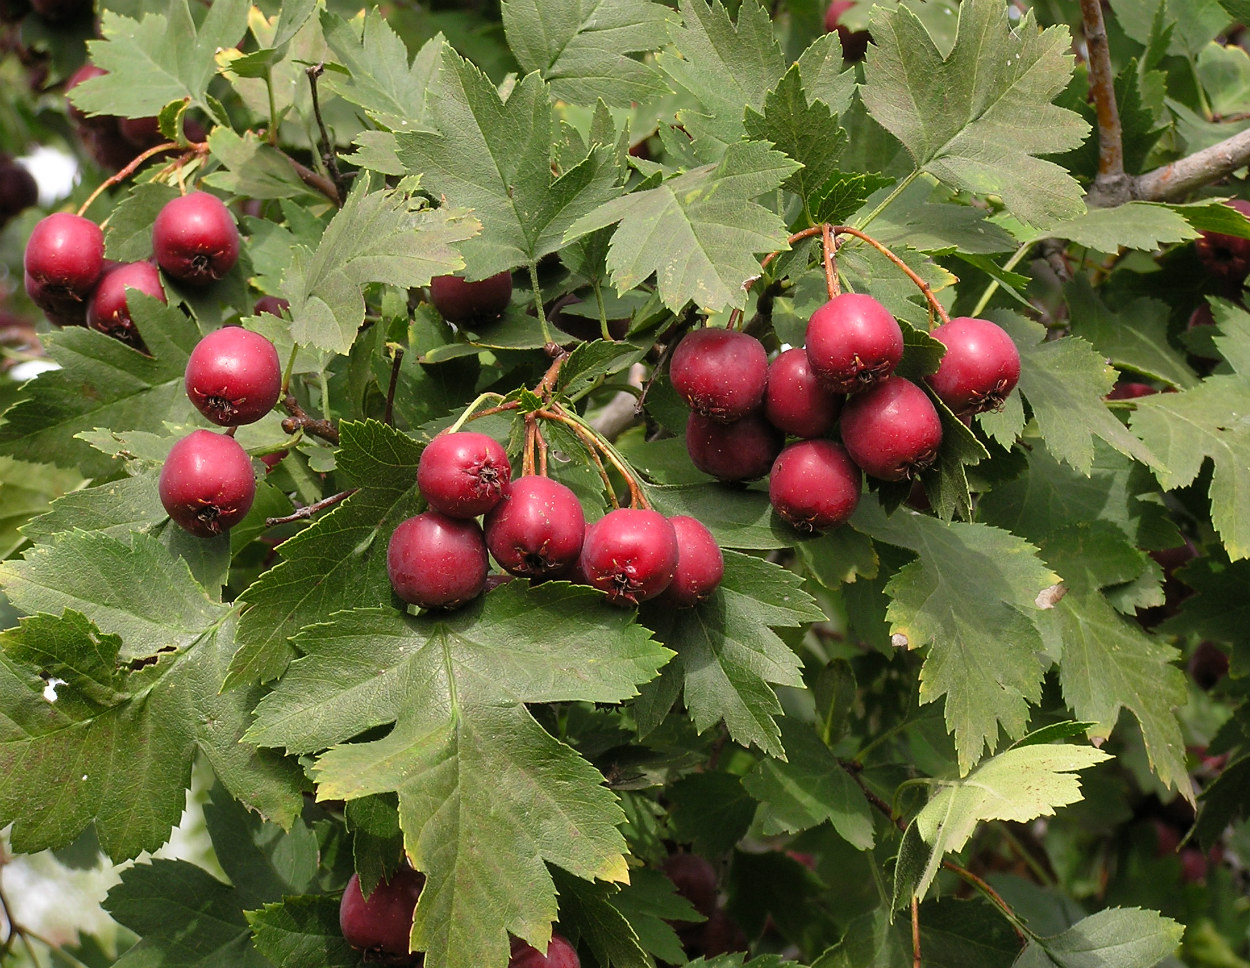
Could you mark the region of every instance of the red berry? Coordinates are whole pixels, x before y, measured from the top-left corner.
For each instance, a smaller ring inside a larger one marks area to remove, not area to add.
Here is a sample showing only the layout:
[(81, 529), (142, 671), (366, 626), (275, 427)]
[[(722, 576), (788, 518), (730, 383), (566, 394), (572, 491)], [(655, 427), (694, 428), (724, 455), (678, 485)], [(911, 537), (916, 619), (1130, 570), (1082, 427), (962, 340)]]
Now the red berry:
[(223, 277), (236, 263), (239, 252), (239, 233), (230, 211), (220, 199), (208, 193), (196, 191), (173, 199), (164, 205), (153, 223), (153, 250), (157, 263), (172, 278), (193, 285), (206, 285)]
[(545, 477), (527, 474), (511, 482), (507, 495), (485, 516), (484, 529), (488, 549), (500, 566), (513, 575), (534, 578), (561, 576), (571, 568), (580, 555), (585, 529), (584, 515), (578, 498), (569, 487)]
[(246, 516), (252, 505), (255, 493), (255, 480), (250, 459), (244, 450), (232, 437), (202, 429), (194, 431), (174, 444), (160, 474), (158, 489), (163, 506), (174, 522), (195, 536), (210, 537), (226, 532)]
[(388, 574), (394, 591), (403, 601), (425, 608), (454, 608), (480, 595), (485, 586), (488, 565), (486, 545), (481, 527), (476, 520), (449, 517), (436, 511), (428, 511), (400, 522), (390, 538), (387, 555)]
[(664, 874), (673, 882), (677, 894), (689, 902), (699, 914), (709, 918), (717, 907), (718, 893), (717, 874), (711, 863), (698, 854), (679, 853), (666, 856), (663, 865)]
[(38, 200), (38, 185), (30, 171), (24, 166), (3, 155), (0, 161), (0, 228), (7, 221), (26, 209), (36, 204)]
[(1017, 383), (1020, 375), (1020, 360), (1018, 351), (1010, 336), (998, 325), (987, 320), (969, 317), (957, 317), (933, 330), (931, 335), (946, 347), (938, 370), (925, 378), (938, 396), (956, 415), (961, 417), (1000, 408)]
[[(1211, 274), (1222, 281), (1240, 284), (1250, 273), (1250, 239), (1213, 232), (1202, 232), (1195, 242), (1195, 248), (1198, 256)], [(1232, 199), (1226, 203), (1244, 216), (1250, 217), (1250, 200)]]
[(377, 955), (399, 956), (408, 955), (415, 908), (425, 881), (425, 875), (402, 866), (389, 881), (380, 881), (368, 897), (364, 898), (357, 873), (352, 875), (342, 896), (340, 907), (340, 926), (344, 939), (353, 947)]
[(24, 273), (25, 289), (32, 302), (42, 310), (50, 322), (57, 326), (86, 326), (87, 302), (76, 294), (42, 285), (32, 278), (29, 273)]
[(1106, 396), (1106, 400), (1116, 400), (1133, 399), (1154, 394), (1158, 392), (1156, 388), (1144, 383), (1128, 381), (1118, 381)]
[(676, 391), (695, 412), (723, 422), (738, 420), (759, 407), (763, 399), (768, 377), (767, 355), (759, 340), (745, 333), (713, 327), (692, 331), (676, 346), (670, 362), (670, 378)]
[(128, 306), (128, 289), (135, 289), (166, 303), (166, 298), (157, 269), (151, 262), (116, 263), (105, 270), (89, 301), (87, 313), (87, 324), (91, 328), (112, 336), (131, 346), (146, 351), (141, 338), (133, 323)]
[(255, 315), (269, 314), (281, 317), (290, 309), (290, 301), (284, 298), (271, 295), (264, 295), (256, 300), (253, 311)]
[(865, 294), (843, 293), (819, 308), (811, 316), (806, 332), (806, 349), (812, 373), (836, 393), (854, 393), (888, 378), (902, 357), (904, 348), (902, 332), (898, 322), (880, 302)]
[(118, 122), (118, 130), (122, 138), (135, 150), (145, 150), (161, 143), (165, 140), (160, 131), (158, 119), (154, 116), (136, 118), (121, 118)]
[(423, 451), (418, 464), (417, 484), (431, 507), (449, 516), (461, 518), (472, 518), (487, 512), (496, 506), (509, 491), (511, 467), (503, 447), (491, 437), (480, 433), (463, 431), (437, 435)]
[(658, 596), (672, 582), (678, 559), (678, 546), (675, 528), (664, 515), (649, 509), (621, 508), (612, 511), (587, 528), (579, 563), (590, 585), (606, 592), (611, 603), (623, 606), (634, 605)]
[(659, 598), (663, 603), (679, 607), (692, 607), (709, 598), (720, 584), (724, 573), (724, 559), (720, 548), (711, 532), (699, 521), (693, 517), (677, 515), (669, 518), (677, 536), (678, 558), (672, 582)]
[(829, 432), (836, 421), (843, 398), (827, 389), (811, 372), (806, 351), (803, 347), (795, 347), (782, 352), (770, 364), (764, 404), (764, 413), (769, 422), (785, 433), (804, 438), (822, 437)]
[(237, 326), (229, 326), (212, 332), (200, 340), (189, 356), (183, 383), (189, 399), (204, 416), (219, 426), (236, 426), (256, 422), (273, 409), (281, 392), (282, 368), (276, 349), (266, 337)]
[(482, 321), (498, 317), (509, 305), (513, 288), (511, 273), (504, 271), (479, 281), (470, 282), (458, 276), (450, 275), (435, 277), (430, 284), (431, 299), (436, 309), (450, 322)]
[(546, 954), (541, 953), (537, 949), (520, 939), (513, 937), (511, 941), (511, 951), (508, 968), (580, 968), (580, 962), (575, 948), (561, 935), (553, 932)]
[(84, 300), (99, 280), (104, 268), (104, 246), (103, 235), (98, 225), (87, 218), (66, 212), (58, 212), (44, 218), (36, 225), (27, 242), (24, 255), (24, 270), (38, 286), (52, 296), (68, 295)]
[(688, 417), (686, 432), (686, 447), (692, 462), (700, 471), (727, 482), (755, 480), (766, 475), (784, 443), (784, 435), (759, 413), (753, 413), (731, 423), (722, 423), (693, 412)]
[(855, 6), (853, 0), (834, 0), (825, 11), (824, 28), (827, 33), (837, 31), (843, 51), (844, 60), (857, 61), (864, 58), (867, 46), (871, 38), (869, 32), (865, 30), (853, 31), (840, 22), (842, 15)]
[(935, 460), (942, 437), (941, 421), (935, 407), (921, 387), (901, 377), (894, 377), (848, 399), (840, 420), (842, 441), (852, 460), (868, 474), (882, 480), (893, 481), (907, 479), (927, 467)]
[(72, 121), (80, 127), (95, 129), (111, 129), (116, 131), (117, 119), (114, 115), (98, 115), (88, 116), (75, 106), (68, 96), (74, 87), (89, 79), (106, 75), (106, 71), (90, 63), (86, 63), (76, 70), (67, 81), (65, 88), (66, 100), (68, 113)]
[(822, 438), (797, 442), (785, 448), (773, 464), (769, 481), (770, 501), (779, 515), (800, 531), (821, 531), (838, 526), (847, 520), (855, 510), (860, 496), (862, 481), (860, 469), (851, 459), (842, 445)]

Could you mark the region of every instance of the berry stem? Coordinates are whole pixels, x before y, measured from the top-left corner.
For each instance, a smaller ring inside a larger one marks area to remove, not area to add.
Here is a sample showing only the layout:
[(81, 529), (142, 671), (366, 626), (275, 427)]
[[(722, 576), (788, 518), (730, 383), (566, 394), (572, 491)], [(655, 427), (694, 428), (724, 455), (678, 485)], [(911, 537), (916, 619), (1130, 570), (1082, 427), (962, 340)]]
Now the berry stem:
[(919, 899), (914, 894), (911, 899), (911, 917), (913, 960), (913, 968), (923, 968), (920, 937), (919, 906)]
[(289, 391), (290, 383), (299, 349), (298, 344), (293, 344), (291, 352), (289, 356), (287, 364), (282, 376), (280, 395), (284, 398), (288, 395)]
[[(497, 392), (488, 391), (481, 394), (470, 403), (453, 424), (439, 433), (453, 433), (459, 431), (467, 421), (507, 410), (516, 409), (518, 405), (517, 401), (503, 402), (505, 398)], [(500, 405), (476, 414), (473, 412), (487, 400), (496, 400), (501, 401)]]
[[(165, 142), (140, 153), (125, 166), (105, 180), (90, 194), (77, 211), (78, 216), (83, 216), (98, 197), (109, 188), (126, 180), (148, 159), (159, 154), (179, 147), (178, 142)], [(208, 146), (206, 142), (191, 144), (191, 150), (184, 153), (177, 163), (178, 168), (196, 154), (207, 154)]]
[(315, 514), (342, 501), (356, 492), (356, 487), (324, 498), (312, 504), (299, 508), (291, 514), (279, 517), (267, 517), (265, 523), (267, 528), (309, 518)]
[(393, 406), (399, 373), (404, 353), (403, 347), (394, 346), (392, 364), (383, 417), (383, 422), (390, 426), (393, 422)]
[(531, 476), (535, 474), (535, 459), (537, 420), (534, 413), (527, 413), (524, 418), (525, 434), (522, 461), (522, 476)]
[(899, 257), (886, 246), (857, 228), (843, 225), (832, 228), (832, 235), (851, 235), (869, 244), (888, 258), (902, 271), (906, 274), (921, 291), (933, 310), (944, 323), (948, 323), (950, 319), (948, 313), (937, 299), (928, 283), (922, 279)]
[(527, 263), (527, 267), (534, 297), (536, 314), (540, 325), (544, 344), (549, 345), (554, 343), (548, 324), (537, 273), (537, 262), (531, 258)]
[(821, 227), (823, 260), (827, 291), (831, 301), (841, 294), (840, 284), (838, 280), (835, 259), (837, 242), (833, 234), (832, 227), (829, 223), (822, 223)]
[(537, 416), (564, 424), (577, 435), (589, 452), (607, 486), (609, 496), (614, 508), (619, 507), (605, 467), (599, 457), (600, 452), (625, 480), (630, 493), (630, 506), (649, 510), (651, 506), (647, 499), (636, 476), (612, 445), (579, 416), (566, 410), (558, 404), (553, 404), (547, 409), (535, 412)]

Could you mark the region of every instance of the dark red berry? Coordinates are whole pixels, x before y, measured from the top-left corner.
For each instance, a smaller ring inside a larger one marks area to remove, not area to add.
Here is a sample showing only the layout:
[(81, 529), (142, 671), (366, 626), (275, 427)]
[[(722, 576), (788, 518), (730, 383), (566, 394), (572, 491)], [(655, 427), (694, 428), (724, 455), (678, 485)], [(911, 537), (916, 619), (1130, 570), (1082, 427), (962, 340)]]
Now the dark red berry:
[(288, 299), (271, 295), (264, 295), (257, 299), (253, 310), (255, 315), (266, 314), (283, 317), (291, 306)]
[(769, 422), (785, 433), (804, 438), (823, 437), (832, 429), (841, 407), (842, 397), (826, 388), (811, 372), (806, 351), (802, 346), (783, 351), (770, 364), (764, 403), (764, 413)]
[[(582, 304), (584, 299), (575, 294), (567, 294), (556, 301), (548, 311), (548, 321), (563, 332), (580, 340), (589, 341), (602, 338), (602, 328), (598, 316), (581, 315), (572, 311), (570, 307)], [(614, 340), (622, 339), (627, 335), (631, 321), (629, 317), (608, 319), (608, 334)]]
[(387, 555), (388, 574), (394, 591), (403, 601), (425, 608), (454, 608), (480, 595), (485, 586), (488, 565), (486, 545), (481, 527), (476, 520), (449, 517), (436, 511), (428, 511), (400, 522), (390, 538)]
[(504, 271), (485, 279), (471, 282), (459, 276), (449, 275), (435, 277), (430, 284), (431, 299), (436, 309), (450, 322), (482, 321), (492, 319), (500, 315), (510, 303), (513, 287), (511, 273)]
[(66, 82), (65, 89), (67, 108), (69, 116), (73, 122), (81, 128), (117, 130), (117, 118), (113, 115), (99, 115), (87, 116), (78, 108), (68, 96), (75, 86), (87, 80), (104, 75), (108, 72), (92, 64), (86, 63), (77, 69)]
[(417, 484), (431, 508), (453, 517), (472, 518), (490, 511), (504, 498), (510, 487), (511, 467), (503, 447), (491, 437), (480, 433), (464, 431), (437, 435), (424, 450), (418, 463)]
[(118, 122), (118, 131), (122, 138), (134, 149), (139, 151), (154, 147), (165, 140), (160, 131), (158, 119), (154, 116), (136, 118), (121, 118)]
[(993, 322), (973, 317), (957, 317), (935, 328), (930, 335), (947, 347), (937, 371), (925, 378), (939, 397), (958, 416), (966, 416), (1000, 408), (1017, 383), (1020, 375), (1020, 358), (1016, 346), (1007, 332)]
[(572, 490), (559, 482), (538, 475), (525, 475), (511, 482), (507, 495), (485, 516), (484, 529), (488, 549), (499, 565), (511, 574), (522, 577), (539, 578), (561, 576), (571, 568), (580, 555), (585, 530), (584, 516), (580, 502)]
[[(663, 603), (679, 607), (692, 607), (712, 596), (724, 576), (724, 559), (720, 548), (711, 532), (699, 521), (692, 517), (678, 515), (669, 518), (677, 536), (678, 558), (672, 582), (659, 598)], [(685, 855), (673, 855), (670, 860)]]
[(853, 461), (868, 474), (882, 480), (893, 481), (907, 479), (930, 465), (936, 458), (942, 435), (941, 419), (926, 393), (917, 385), (901, 377), (892, 378), (848, 399), (840, 419), (841, 436), (846, 449)]
[(44, 218), (36, 225), (27, 242), (24, 255), (24, 270), (37, 285), (50, 295), (68, 295), (84, 300), (99, 280), (104, 268), (104, 246), (103, 235), (98, 225), (87, 218), (66, 212), (58, 212)]
[(86, 326), (87, 318), (87, 301), (79, 295), (40, 284), (27, 273), (24, 273), (25, 289), (32, 302), (42, 310), (50, 322), (57, 326)]
[(718, 893), (717, 874), (711, 863), (698, 854), (678, 853), (667, 856), (663, 863), (663, 872), (673, 883), (679, 896), (686, 900), (704, 917), (710, 917), (717, 907)]
[(1158, 392), (1156, 388), (1148, 384), (1129, 381), (1118, 381), (1106, 396), (1106, 400), (1116, 400), (1133, 399), (1154, 394)]
[(559, 934), (553, 933), (545, 955), (516, 936), (511, 939), (511, 950), (508, 968), (580, 968), (580, 961), (575, 949), (569, 941)]
[(88, 303), (87, 322), (89, 327), (114, 337), (131, 346), (146, 351), (141, 338), (132, 320), (128, 304), (128, 290), (137, 290), (166, 303), (166, 299), (157, 268), (151, 263), (145, 261), (110, 265), (103, 274)]
[(686, 440), (687, 451), (693, 464), (701, 471), (726, 482), (755, 480), (766, 475), (784, 443), (784, 435), (758, 412), (731, 423), (722, 423), (696, 413), (691, 413), (687, 421)]
[(880, 302), (865, 294), (843, 293), (818, 308), (810, 318), (806, 332), (806, 349), (811, 371), (835, 393), (854, 393), (887, 379), (902, 358), (904, 347), (902, 332), (898, 322)]
[(1202, 640), (1196, 646), (1187, 663), (1187, 670), (1191, 678), (1200, 689), (1208, 691), (1227, 675), (1230, 667), (1229, 655), (1215, 643), (1209, 640)]
[(678, 559), (678, 545), (674, 526), (664, 515), (650, 509), (620, 508), (612, 511), (587, 528), (580, 558), (581, 568), (590, 585), (607, 593), (609, 602), (623, 606), (634, 605), (658, 596), (672, 582)]
[(214, 195), (197, 191), (173, 199), (164, 205), (153, 223), (153, 250), (157, 263), (172, 278), (191, 285), (206, 285), (223, 277), (236, 263), (239, 253), (239, 233), (232, 215), (224, 203)]
[(773, 464), (769, 480), (769, 494), (772, 505), (780, 516), (801, 531), (823, 531), (840, 525), (850, 517), (858, 504), (862, 483), (861, 471), (842, 446), (830, 440), (816, 439), (797, 442), (785, 448)]
[(256, 422), (273, 409), (281, 391), (282, 369), (276, 349), (266, 337), (237, 326), (230, 326), (208, 333), (191, 352), (185, 372), (184, 384), (188, 397), (198, 410), (212, 422), (221, 426), (236, 426)]
[[(1250, 273), (1250, 239), (1214, 232), (1202, 232), (1195, 244), (1197, 255), (1211, 274), (1221, 281), (1240, 284)], [(1244, 216), (1250, 217), (1250, 200), (1232, 199), (1226, 203)]]
[(679, 342), (670, 360), (670, 377), (673, 387), (694, 412), (724, 422), (738, 420), (759, 407), (764, 397), (768, 376), (767, 354), (759, 340), (747, 334), (717, 327), (708, 327), (692, 331)]
[(251, 507), (255, 493), (255, 480), (250, 459), (244, 450), (232, 437), (202, 429), (194, 431), (174, 444), (160, 474), (158, 489), (163, 506), (174, 522), (195, 536), (210, 537), (226, 532), (244, 518)]
[(871, 39), (869, 32), (865, 30), (852, 30), (840, 22), (842, 15), (855, 6), (854, 0), (834, 0), (825, 11), (824, 28), (827, 33), (837, 31), (842, 48), (844, 59), (848, 61), (858, 61), (864, 58), (867, 46)]
[(26, 209), (36, 204), (38, 200), (38, 185), (30, 171), (23, 165), (5, 156), (0, 162), (0, 226)]
[(389, 881), (380, 881), (366, 899), (363, 895), (358, 875), (353, 873), (344, 891), (340, 905), (340, 926), (344, 939), (353, 947), (379, 956), (408, 956), (416, 904), (425, 882), (425, 875), (402, 866)]

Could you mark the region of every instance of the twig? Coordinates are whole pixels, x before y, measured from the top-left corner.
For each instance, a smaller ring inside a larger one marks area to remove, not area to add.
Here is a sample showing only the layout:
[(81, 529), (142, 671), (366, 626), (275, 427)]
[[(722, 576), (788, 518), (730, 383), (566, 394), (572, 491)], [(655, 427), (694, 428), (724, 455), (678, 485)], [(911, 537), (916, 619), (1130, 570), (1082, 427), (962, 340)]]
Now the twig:
[(1013, 910), (996, 890), (980, 877), (963, 867), (945, 859), (942, 863), (943, 868), (950, 871), (971, 884), (995, 903), (1012, 924), (1019, 941), (1023, 944), (1027, 942), (1026, 937)]
[(265, 523), (267, 528), (282, 524), (290, 523), (308, 518), (324, 509), (340, 502), (355, 493), (357, 489), (353, 488), (342, 492), (332, 495), (314, 503), (300, 508), (291, 514), (279, 517), (267, 517)]
[(823, 223), (821, 227), (823, 263), (828, 296), (831, 301), (841, 294), (840, 286), (834, 261), (837, 243), (832, 231), (832, 227), (827, 223)]
[(1098, 202), (1107, 206), (1123, 204), (1132, 197), (1132, 181), (1126, 174), (1124, 168), (1122, 130), (1116, 101), (1108, 41), (1100, 0), (1080, 0), (1090, 76), (1090, 89), (1097, 113), (1099, 133), (1099, 171), (1095, 183)]
[(393, 423), (393, 404), (400, 368), (404, 353), (403, 347), (395, 347), (383, 418), (383, 422), (389, 425)]
[[(147, 160), (157, 155), (179, 147), (178, 142), (164, 142), (139, 154), (126, 165), (101, 183), (88, 197), (79, 208), (77, 214), (82, 217), (93, 203), (105, 190), (122, 182), (129, 177)], [(207, 142), (192, 143), (190, 150), (186, 151), (176, 164), (183, 164), (197, 153), (203, 154), (208, 152)]]
[(302, 429), (310, 434), (337, 446), (340, 441), (339, 432), (332, 422), (325, 419), (315, 418), (306, 413), (292, 394), (288, 392), (283, 401), (284, 407), (290, 416), (282, 421), (282, 426), (284, 431), (289, 434), (295, 433), (297, 429)]
[(920, 939), (919, 910), (919, 900), (914, 894), (911, 899), (911, 912), (912, 934), (913, 956), (913, 968), (922, 968), (922, 963)]
[(342, 197), (334, 182), (328, 178), (310, 169), (295, 159), (287, 155), (286, 157), (299, 178), (306, 184), (322, 194), (336, 206), (341, 207), (342, 203)]
[(1183, 197), (1201, 186), (1215, 182), (1250, 163), (1250, 130), (1246, 130), (1219, 143), (1137, 177), (1133, 186), (1133, 197), (1141, 200), (1154, 201), (1167, 201)]
[(892, 261), (900, 270), (904, 272), (921, 291), (932, 308), (945, 324), (950, 321), (947, 311), (937, 299), (928, 283), (922, 279), (898, 256), (887, 247), (858, 229), (850, 226), (835, 226), (832, 230), (835, 237), (842, 234), (848, 234), (860, 239), (875, 248)]
[(341, 198), (346, 196), (347, 188), (343, 176), (337, 164), (335, 148), (329, 136), (322, 117), (319, 102), (317, 79), (324, 71), (324, 63), (318, 63), (307, 68), (306, 73), (309, 79), (312, 105), (321, 140), (322, 160), (331, 178), (337, 194)]

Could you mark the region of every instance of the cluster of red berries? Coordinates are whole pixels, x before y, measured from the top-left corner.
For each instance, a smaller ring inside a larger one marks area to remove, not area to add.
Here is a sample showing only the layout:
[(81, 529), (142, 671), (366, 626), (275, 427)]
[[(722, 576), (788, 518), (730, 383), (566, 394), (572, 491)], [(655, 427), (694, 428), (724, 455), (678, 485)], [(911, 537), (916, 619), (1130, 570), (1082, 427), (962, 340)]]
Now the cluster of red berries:
[[(415, 965), (421, 961), (421, 954), (409, 951), (416, 904), (426, 881), (423, 874), (405, 866), (400, 868), (389, 880), (380, 881), (366, 899), (357, 874), (352, 875), (340, 900), (340, 929), (349, 946), (365, 952), (365, 961), (395, 966)], [(561, 935), (553, 933), (546, 954), (518, 938), (512, 937), (508, 968), (580, 968), (580, 960), (573, 945)]]
[(453, 608), (478, 596), (486, 588), (490, 554), (509, 575), (537, 580), (558, 578), (588, 584), (605, 592), (614, 604), (629, 606), (661, 596), (677, 607), (693, 606), (714, 592), (723, 575), (723, 557), (710, 531), (693, 517), (669, 517), (648, 508), (617, 508), (587, 527), (581, 504), (571, 488), (541, 475), (524, 475), (512, 481), (508, 456), (497, 440), (480, 433), (463, 431), (439, 435), (425, 448), (418, 463), (417, 484), (430, 509), (398, 524), (389, 541), (387, 563), (393, 589), (403, 601), (426, 608)]
[[(786, 349), (770, 363), (762, 343), (747, 333), (718, 328), (694, 330), (677, 345), (669, 366), (673, 387), (691, 408), (686, 435), (687, 450), (695, 467), (725, 482), (748, 481), (769, 475), (770, 500), (778, 514), (800, 530), (824, 530), (842, 524), (854, 511), (862, 488), (861, 471), (882, 481), (899, 481), (912, 477), (935, 461), (942, 438), (941, 418), (925, 390), (893, 371), (903, 357), (904, 338), (897, 320), (872, 296), (849, 293), (832, 298), (809, 318), (805, 347)], [(938, 370), (925, 379), (934, 393), (961, 419), (1000, 406), (1019, 380), (1019, 353), (1007, 333), (990, 321), (962, 316), (937, 327), (931, 335), (947, 347)], [(827, 438), (836, 427), (841, 443)], [(800, 439), (786, 445), (787, 435)]]
[(102, 230), (90, 219), (67, 212), (55, 213), (39, 221), (28, 240), (24, 255), (25, 283), (28, 295), (56, 326), (87, 325), (145, 352), (145, 347), (132, 321), (127, 301), (127, 289), (134, 289), (165, 302), (166, 298), (157, 266), (171, 278), (188, 285), (203, 286), (221, 278), (237, 262), (240, 240), (235, 221), (223, 202), (214, 195), (196, 191), (173, 199), (160, 210), (153, 224), (152, 243), (154, 261), (117, 263), (106, 260)]

